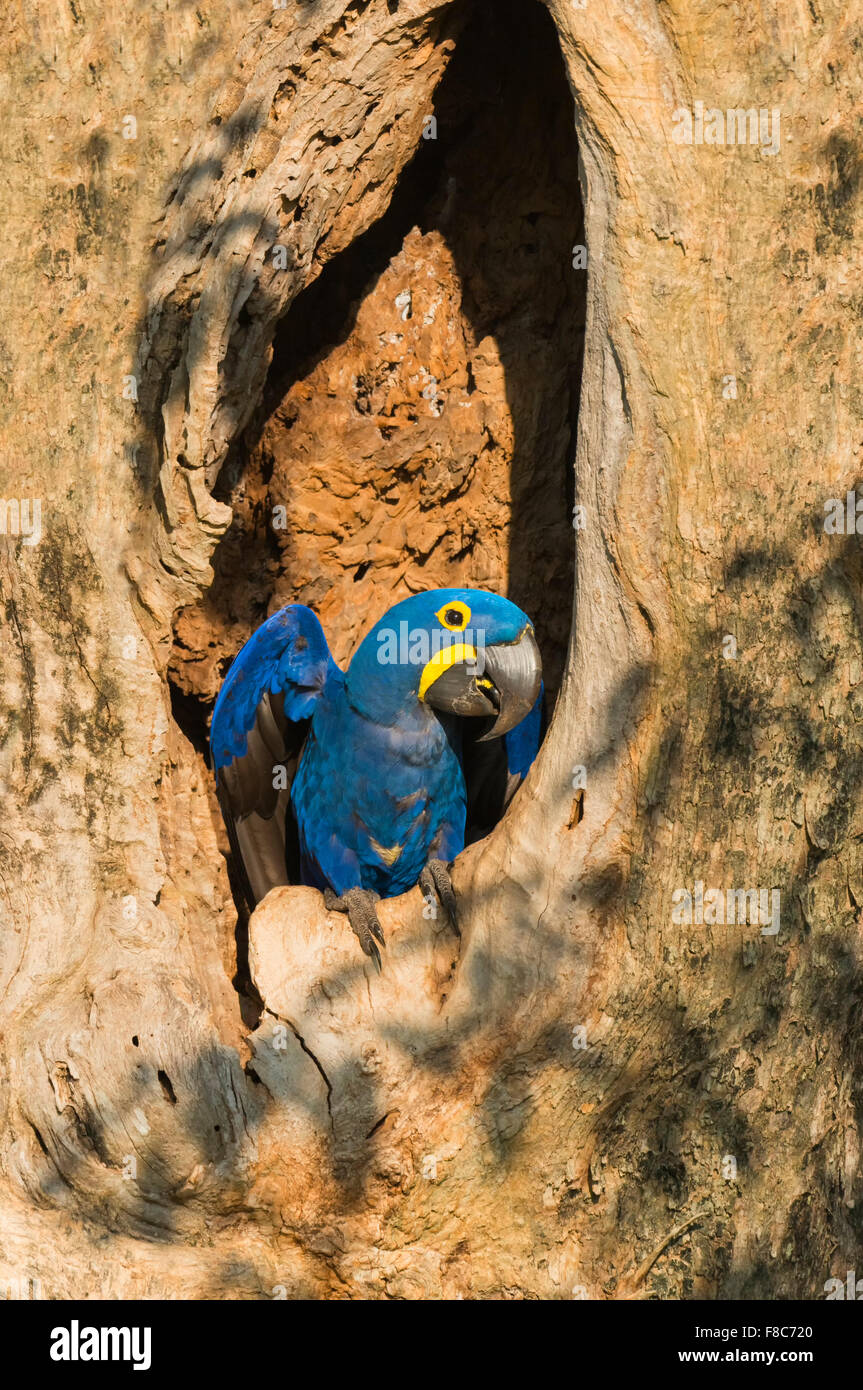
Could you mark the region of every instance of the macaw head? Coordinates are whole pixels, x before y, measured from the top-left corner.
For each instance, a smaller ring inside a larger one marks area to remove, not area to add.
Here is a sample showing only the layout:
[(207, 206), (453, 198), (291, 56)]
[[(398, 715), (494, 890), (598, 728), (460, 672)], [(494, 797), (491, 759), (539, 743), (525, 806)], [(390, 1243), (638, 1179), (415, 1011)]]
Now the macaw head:
[(531, 622), (525, 613), (509, 600), (484, 590), (451, 588), (417, 594), (392, 607), (363, 640), (350, 665), (345, 686), (352, 703), (372, 718), (387, 718), (420, 705), (457, 716), (494, 718), (495, 722), (483, 738), (497, 738), (516, 726), (532, 710), (541, 688), (541, 660)]

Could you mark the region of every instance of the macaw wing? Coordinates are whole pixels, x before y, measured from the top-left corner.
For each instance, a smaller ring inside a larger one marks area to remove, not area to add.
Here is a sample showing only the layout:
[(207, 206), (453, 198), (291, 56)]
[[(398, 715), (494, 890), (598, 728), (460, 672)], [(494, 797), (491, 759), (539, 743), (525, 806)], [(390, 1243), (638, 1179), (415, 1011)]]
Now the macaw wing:
[(290, 804), (290, 788), (314, 711), (329, 681), (342, 678), (331, 657), (320, 622), (310, 609), (296, 603), (277, 612), (256, 631), (238, 654), (223, 683), (214, 711), (210, 735), (211, 755), (219, 800), (244, 894), (251, 909), (272, 887), (289, 883), (288, 864), (298, 865), (298, 849)]
[(463, 720), (462, 760), (465, 776), (467, 797), (465, 843), (470, 844), (486, 836), (502, 816), (535, 759), (541, 742), (544, 728), (544, 688), (541, 684), (535, 705), (524, 719), (504, 736), (485, 742), (479, 740), (491, 721)]

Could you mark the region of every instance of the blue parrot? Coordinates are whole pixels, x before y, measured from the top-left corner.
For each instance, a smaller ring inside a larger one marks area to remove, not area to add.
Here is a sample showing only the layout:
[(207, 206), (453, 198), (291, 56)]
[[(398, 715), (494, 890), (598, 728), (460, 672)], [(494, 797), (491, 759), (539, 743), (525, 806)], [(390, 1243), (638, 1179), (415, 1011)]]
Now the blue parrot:
[(449, 588), (417, 594), (395, 605), (364, 638), (344, 673), (332, 659), (319, 618), (306, 606), (293, 603), (271, 616), (249, 639), (228, 671), (215, 705), (210, 736), (212, 764), (224, 819), (250, 909), (275, 885), (297, 882), (320, 888), (329, 907), (346, 913), (365, 953), (380, 967), (381, 932), (374, 901), (399, 894), (419, 883), (425, 894), (435, 892), (456, 926), (456, 905), (448, 869), (465, 844), (487, 832), (502, 813), (535, 758), (541, 735), (542, 685), (540, 656), (530, 619), (510, 601), (484, 590)]

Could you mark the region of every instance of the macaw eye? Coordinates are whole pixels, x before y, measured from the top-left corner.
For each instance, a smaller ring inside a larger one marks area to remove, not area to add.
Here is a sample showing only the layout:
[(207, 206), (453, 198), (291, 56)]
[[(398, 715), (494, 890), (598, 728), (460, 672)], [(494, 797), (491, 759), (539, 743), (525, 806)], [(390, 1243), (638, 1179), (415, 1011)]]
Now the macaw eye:
[(465, 603), (457, 600), (445, 606), (435, 614), (444, 627), (452, 631), (461, 631), (467, 626), (471, 617), (471, 611)]

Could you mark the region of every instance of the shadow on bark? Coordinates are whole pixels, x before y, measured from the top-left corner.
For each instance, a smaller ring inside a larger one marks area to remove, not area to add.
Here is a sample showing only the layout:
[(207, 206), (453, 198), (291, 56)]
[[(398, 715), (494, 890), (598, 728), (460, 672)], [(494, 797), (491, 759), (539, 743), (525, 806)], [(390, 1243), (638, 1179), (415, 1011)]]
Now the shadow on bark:
[[(762, 804), (800, 830), (799, 869), (792, 875), (765, 862), (765, 882), (779, 870), (786, 914), (777, 939), (705, 932), (703, 942), (670, 929), (670, 904), (657, 900), (652, 833), (646, 823), (633, 828), (631, 854), (573, 885), (574, 897), (594, 908), (609, 932), (622, 920), (630, 952), (654, 951), (657, 968), (643, 972), (637, 988), (600, 1001), (620, 1031), (586, 1052), (560, 1100), (561, 1143), (572, 1144), (577, 1170), (555, 1195), (561, 1227), (569, 1230), (601, 1207), (611, 1174), (616, 1173), (615, 1217), (646, 1250), (657, 1239), (657, 1212), (707, 1211), (687, 1253), (673, 1248), (651, 1277), (651, 1292), (694, 1294), (696, 1270), (717, 1297), (813, 1297), (829, 1271), (818, 1266), (837, 1237), (850, 1261), (860, 1238), (859, 1181), (844, 1188), (838, 1119), (816, 1142), (789, 1138), (786, 1154), (806, 1152), (810, 1162), (780, 1230), (753, 1232), (748, 1250), (734, 1251), (735, 1209), (745, 1183), (809, 1117), (819, 1046), (846, 1085), (845, 1109), (863, 1124), (863, 1097), (857, 1083), (862, 978), (851, 933), (858, 930), (863, 884), (838, 872), (825, 881), (836, 848), (859, 836), (854, 815), (863, 791), (863, 752), (857, 739), (832, 732), (829, 717), (758, 682), (744, 664), (723, 659), (723, 625), (706, 610), (681, 645), (679, 690), (658, 721), (640, 789), (642, 819), (667, 804), (673, 780), (701, 760), (699, 775), (716, 783), (692, 822), (706, 854), (736, 817), (756, 824)], [(739, 549), (724, 568), (718, 586), (750, 629), (737, 636), (744, 653), (773, 621), (806, 669), (800, 680), (828, 703), (835, 696), (837, 651), (824, 627), (824, 593), (842, 592), (849, 606), (827, 603), (827, 616), (848, 618), (846, 650), (861, 651), (860, 563), (853, 538), (846, 538), (813, 575), (799, 572), (796, 539)], [(562, 1000), (559, 1019), (515, 1026), (509, 1039), (488, 1047), (481, 1105), (492, 1161), (501, 1175), (526, 1158), (534, 1100), (550, 1076), (573, 1069), (572, 1026)], [(324, 352), (339, 314), (342, 334), (349, 332), (355, 295), (398, 240), (399, 193), (390, 214), (305, 291), (283, 322), (303, 335), (325, 320), (328, 332), (305, 350)], [(381, 1136), (383, 1098), (370, 1078), (362, 1106), (351, 1113), (346, 1138), (335, 1132), (325, 1179), (336, 1195), (333, 1211), (341, 1215), (359, 1210)], [(388, 1040), (433, 1074), (450, 1076), (457, 1097), (464, 1048), (488, 1027), (482, 986), (491, 971), (521, 973), (523, 962), (475, 953), (471, 963), (475, 1009), (470, 1025), (445, 1048), (395, 1029)], [(619, 755), (617, 736), (624, 712), (633, 720), (646, 702), (655, 672), (639, 666), (621, 682), (587, 759), (588, 776)], [(793, 1067), (796, 1040), (809, 1049), (793, 1085), (796, 1114), (774, 1115), (763, 1096), (754, 1112), (748, 1104), (767, 1057), (778, 1051), (777, 1066)], [(534, 377), (519, 353), (518, 333), (501, 332), (511, 406), (517, 422)], [(550, 979), (562, 958), (579, 961), (579, 946), (564, 923), (540, 929)], [(532, 561), (529, 527), (517, 528), (511, 559), (517, 600)], [(259, 1100), (245, 1112), (256, 1073), (254, 1061), (239, 1084), (244, 1130), (254, 1133), (267, 1107)], [(676, 848), (680, 885), (689, 885), (702, 873), (699, 852)], [(476, 295), (472, 307), (478, 332), (501, 326), (492, 300)], [(176, 1118), (195, 1140), (203, 1118), (177, 1089)], [(294, 342), (284, 335), (277, 344), (275, 371), (299, 372)], [(429, 211), (452, 235), (456, 253), (473, 259), (439, 200)], [(722, 860), (725, 883), (747, 873), (748, 854), (732, 851)], [(353, 1078), (354, 1058), (328, 1080), (331, 1105)], [(220, 1177), (243, 1211), (242, 1186), (229, 1156)], [(567, 459), (574, 416), (571, 394), (558, 419)], [(613, 1296), (621, 1285), (622, 1271), (596, 1270), (595, 1283)], [(516, 451), (516, 469), (526, 514), (530, 463)], [(817, 882), (840, 931), (822, 932), (825, 908), (812, 900)], [(724, 1153), (736, 1157), (740, 1179), (725, 1181), (717, 1166)], [(233, 456), (219, 482), (224, 497), (231, 493), (239, 455)], [(353, 988), (363, 967), (327, 982), (335, 991)], [(506, 103), (500, 120), (514, 141), (516, 103)], [(289, 1104), (306, 1108), (308, 1094), (298, 1080)], [(490, 262), (505, 276), (513, 265), (505, 253)], [(785, 740), (786, 763), (763, 735)], [(578, 240), (578, 232), (561, 228), (560, 247)], [(207, 1077), (212, 1067), (206, 1056), (191, 1066)], [(443, 150), (420, 155), (447, 168)], [(858, 725), (863, 711), (852, 693), (853, 722)], [(138, 1089), (132, 1084), (123, 1109), (133, 1108)], [(482, 209), (467, 195), (475, 227)], [(342, 273), (348, 284), (347, 306), (338, 291)], [(814, 790), (815, 816), (805, 803)], [(695, 980), (700, 998), (688, 1001)], [(451, 95), (441, 88), (441, 111)]]

